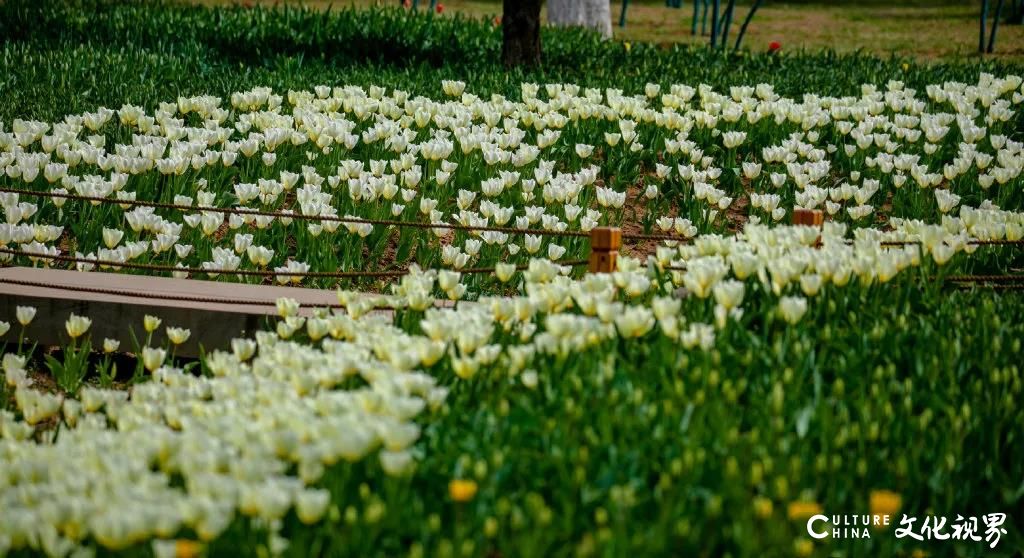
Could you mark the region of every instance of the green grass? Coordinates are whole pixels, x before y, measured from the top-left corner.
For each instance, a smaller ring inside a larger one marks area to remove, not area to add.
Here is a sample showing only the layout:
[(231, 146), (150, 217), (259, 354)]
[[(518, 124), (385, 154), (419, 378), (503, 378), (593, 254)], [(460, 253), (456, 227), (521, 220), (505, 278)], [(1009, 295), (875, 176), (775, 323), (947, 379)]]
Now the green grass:
[[(833, 48), (841, 52), (861, 51), (886, 56), (893, 53), (921, 60), (981, 59), (977, 52), (980, 3), (949, 0), (934, 2), (916, 0), (894, 3), (875, 0), (825, 2), (821, 1), (803, 2), (790, 0), (765, 2), (750, 26), (744, 42), (751, 50), (764, 51), (771, 41), (778, 41), (788, 50)], [(707, 44), (708, 34), (691, 34), (693, 4), (688, 0), (681, 9), (667, 8), (661, 0), (633, 0), (628, 5), (626, 26), (618, 26), (622, 1), (612, 1), (611, 6), (614, 39), (665, 44)], [(1017, 61), (1024, 60), (1024, 28), (1020, 25), (1002, 25), (999, 31), (995, 54), (985, 56)], [(490, 18), (501, 13), (501, 3), (495, 0), (449, 0), (443, 3), (443, 15), (462, 15)], [(320, 10), (348, 7), (397, 6), (397, 1), (367, 0), (287, 0), (284, 5), (309, 7)], [(280, 0), (193, 0), (201, 5), (281, 5)], [(737, 4), (735, 22), (730, 35), (734, 40), (751, 4), (750, 0), (740, 0)], [(419, 2), (419, 10), (428, 12), (430, 4), (429, 0)], [(1008, 1), (1003, 15), (1010, 10)], [(994, 1), (989, 10), (995, 11)]]
[(577, 31), (544, 30), (544, 65), (538, 70), (505, 72), (500, 67), (500, 31), (488, 22), (407, 14), (395, 9), (379, 12), (337, 11), (329, 15), (314, 10), (294, 9), (279, 10), (229, 8), (214, 10), (100, 2), (71, 3), (10, 1), (0, 5), (0, 92), (0, 120), (19, 118), (53, 119), (102, 106), (118, 107), (126, 101), (151, 108), (158, 102), (184, 95), (210, 94), (222, 96), (256, 86), (305, 89), (316, 83), (385, 83), (417, 93), (436, 93), (440, 79), (463, 79), (476, 90), (513, 94), (522, 82), (573, 82), (588, 86), (614, 86), (635, 91), (651, 80), (663, 83), (705, 83), (721, 88), (739, 84), (770, 83), (782, 95), (821, 94), (844, 95), (857, 93), (862, 83), (882, 84), (897, 78), (916, 88), (947, 80), (974, 81), (981, 70), (998, 74), (1021, 73), (1020, 64), (992, 60), (923, 64), (896, 57), (881, 58), (855, 53), (800, 51), (781, 56), (713, 53), (699, 46), (675, 45), (665, 48), (639, 43), (626, 50), (621, 43), (600, 41), (594, 35)]

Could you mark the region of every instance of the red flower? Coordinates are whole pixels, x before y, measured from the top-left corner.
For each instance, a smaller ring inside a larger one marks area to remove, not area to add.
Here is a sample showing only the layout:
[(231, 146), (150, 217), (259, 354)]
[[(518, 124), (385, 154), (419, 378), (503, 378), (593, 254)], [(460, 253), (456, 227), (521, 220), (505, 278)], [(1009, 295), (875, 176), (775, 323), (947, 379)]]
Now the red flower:
[(493, 19), (493, 25), (496, 26), (500, 26), (502, 22), (502, 18), (500, 15), (496, 15)]
[(403, 0), (402, 4), (403, 8), (409, 9), (410, 7), (411, 9), (411, 0)]
[(777, 41), (772, 41), (771, 43), (770, 41), (768, 48), (769, 52), (775, 52), (779, 50), (780, 50), (782, 45)]
[(438, 2), (435, 7), (435, 11), (439, 14), (443, 13), (444, 9), (444, 4), (439, 2)]

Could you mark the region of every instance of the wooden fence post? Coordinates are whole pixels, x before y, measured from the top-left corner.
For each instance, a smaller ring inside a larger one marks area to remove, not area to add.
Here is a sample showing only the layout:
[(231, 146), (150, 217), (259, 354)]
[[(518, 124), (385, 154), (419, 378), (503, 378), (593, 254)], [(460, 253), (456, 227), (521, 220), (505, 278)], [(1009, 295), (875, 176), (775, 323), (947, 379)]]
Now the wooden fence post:
[(596, 273), (604, 273), (616, 271), (618, 251), (620, 249), (622, 240), (621, 229), (617, 227), (597, 227), (592, 230), (590, 234), (591, 246), (589, 260), (589, 272)]
[[(821, 229), (824, 221), (824, 215), (821, 210), (813, 209), (794, 209), (792, 217), (792, 225), (798, 225), (811, 226)], [(821, 237), (819, 233), (815, 246), (821, 247)]]
[(792, 217), (792, 223), (795, 225), (802, 225), (820, 227), (823, 225), (824, 218), (822, 210), (802, 209), (794, 209)]

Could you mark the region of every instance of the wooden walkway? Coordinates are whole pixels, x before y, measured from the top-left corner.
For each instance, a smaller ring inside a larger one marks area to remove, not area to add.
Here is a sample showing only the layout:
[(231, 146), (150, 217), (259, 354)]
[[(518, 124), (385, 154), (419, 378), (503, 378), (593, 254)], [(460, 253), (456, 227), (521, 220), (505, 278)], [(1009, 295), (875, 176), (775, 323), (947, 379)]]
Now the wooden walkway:
[(201, 342), (205, 351), (228, 348), (233, 337), (251, 336), (254, 331), (264, 329), (267, 318), (278, 314), (275, 303), (278, 298), (287, 297), (297, 300), (302, 307), (301, 314), (310, 316), (313, 308), (338, 305), (336, 293), (328, 290), (244, 284), (111, 273), (74, 271), (42, 268), (10, 267), (0, 269), (0, 320), (11, 322), (12, 328), (6, 337), (17, 336), (19, 326), (15, 317), (16, 306), (34, 306), (39, 311), (27, 331), (27, 338), (42, 345), (60, 345), (68, 340), (63, 322), (73, 313), (92, 318), (90, 333), (94, 348), (101, 349), (104, 338), (119, 339), (122, 351), (133, 351), (133, 345), (129, 330), (133, 328), (140, 341), (144, 338), (142, 324), (145, 314), (157, 316), (164, 321), (154, 335), (154, 345), (166, 343), (165, 326), (188, 327), (192, 334), (189, 340), (176, 350), (179, 356), (198, 356)]

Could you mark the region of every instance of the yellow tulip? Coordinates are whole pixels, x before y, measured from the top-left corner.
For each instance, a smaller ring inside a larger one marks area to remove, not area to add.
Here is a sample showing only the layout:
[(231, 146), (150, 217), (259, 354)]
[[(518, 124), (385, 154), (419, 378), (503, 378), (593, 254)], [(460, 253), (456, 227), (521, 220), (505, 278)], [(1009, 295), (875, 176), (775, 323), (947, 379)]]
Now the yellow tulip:
[(817, 502), (809, 501), (796, 501), (789, 503), (787, 509), (787, 517), (791, 520), (802, 520), (818, 514), (822, 514), (822, 508)]
[(869, 506), (871, 514), (877, 516), (887, 516), (891, 518), (900, 510), (902, 503), (902, 498), (899, 494), (889, 490), (871, 490), (869, 498)]
[(475, 481), (471, 480), (456, 479), (449, 482), (449, 494), (452, 500), (456, 502), (467, 502), (473, 499), (477, 491), (478, 487)]

